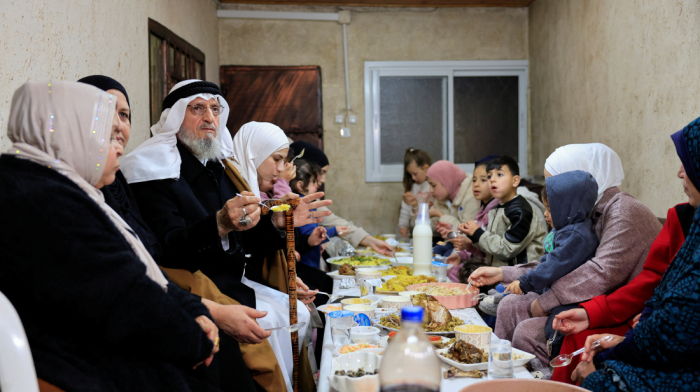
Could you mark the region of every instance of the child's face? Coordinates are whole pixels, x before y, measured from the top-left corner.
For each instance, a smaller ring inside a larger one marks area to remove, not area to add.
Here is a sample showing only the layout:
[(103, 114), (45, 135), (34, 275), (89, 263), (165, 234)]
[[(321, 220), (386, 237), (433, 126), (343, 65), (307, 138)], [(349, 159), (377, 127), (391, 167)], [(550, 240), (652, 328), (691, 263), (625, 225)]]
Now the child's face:
[(406, 167), (406, 171), (410, 174), (412, 178), (415, 183), (421, 184), (426, 181), (426, 174), (429, 167), (427, 164), (420, 167), (416, 164), (415, 159)]
[(491, 193), (494, 198), (500, 199), (504, 203), (509, 201), (517, 195), (517, 187), (520, 181), (520, 176), (513, 176), (507, 165), (504, 165), (500, 168), (491, 170), (488, 174), (491, 187)]
[(554, 228), (553, 222), (552, 222), (550, 206), (548, 202), (547, 201), (543, 201), (544, 207), (545, 205), (545, 210), (544, 214), (546, 222), (548, 223), (550, 227)]
[(430, 186), (430, 192), (432, 196), (436, 199), (440, 201), (444, 201), (448, 199), (449, 194), (445, 188), (441, 183), (436, 181), (429, 177), (426, 178)]
[(319, 184), (317, 179), (315, 178), (309, 182), (308, 189), (306, 195), (312, 194), (317, 192), (320, 185)]
[(472, 186), (474, 196), (476, 200), (483, 201), (488, 201), (492, 199), (492, 195), (490, 187), (490, 182), (488, 178), (488, 174), (486, 171), (486, 165), (482, 165), (475, 168), (473, 173)]

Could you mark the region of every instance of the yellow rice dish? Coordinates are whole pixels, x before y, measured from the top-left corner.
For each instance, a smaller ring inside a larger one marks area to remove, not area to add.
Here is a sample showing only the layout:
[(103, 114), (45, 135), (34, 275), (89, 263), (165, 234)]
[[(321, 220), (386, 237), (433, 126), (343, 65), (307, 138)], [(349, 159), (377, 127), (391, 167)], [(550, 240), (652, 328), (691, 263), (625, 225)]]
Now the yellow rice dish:
[(431, 276), (420, 275), (416, 276), (398, 276), (389, 280), (377, 290), (380, 291), (405, 291), (406, 287), (414, 284), (436, 282), (435, 278)]
[(392, 267), (387, 270), (381, 271), (383, 277), (384, 276), (392, 275), (401, 276), (412, 276), (413, 274), (413, 269), (410, 268), (405, 266), (394, 266), (396, 267)]
[(388, 259), (374, 256), (354, 256), (350, 257), (334, 260), (329, 263), (341, 265), (344, 264), (349, 264), (353, 266), (371, 266), (386, 265), (391, 263)]

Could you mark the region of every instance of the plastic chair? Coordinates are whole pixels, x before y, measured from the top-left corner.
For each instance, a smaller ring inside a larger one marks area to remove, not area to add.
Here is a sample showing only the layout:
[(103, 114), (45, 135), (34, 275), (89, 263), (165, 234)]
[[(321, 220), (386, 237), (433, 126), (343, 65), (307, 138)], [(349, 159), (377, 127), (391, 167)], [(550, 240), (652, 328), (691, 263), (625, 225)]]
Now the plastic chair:
[(463, 388), (460, 392), (590, 392), (585, 389), (576, 386), (553, 381), (530, 379), (504, 379), (500, 380), (492, 380), (480, 382)]
[(31, 353), (25, 332), (19, 317), (13, 306), (3, 293), (0, 292), (0, 389), (3, 392), (39, 392), (38, 383)]

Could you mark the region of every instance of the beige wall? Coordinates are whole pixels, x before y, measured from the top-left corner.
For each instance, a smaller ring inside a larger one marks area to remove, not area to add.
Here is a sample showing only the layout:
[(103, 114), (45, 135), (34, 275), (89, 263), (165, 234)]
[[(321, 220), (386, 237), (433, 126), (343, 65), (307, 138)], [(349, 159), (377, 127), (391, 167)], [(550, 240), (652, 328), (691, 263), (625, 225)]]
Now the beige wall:
[(639, 0), (537, 0), (530, 7), (529, 24), (531, 144), (530, 172), (541, 172), (546, 158), (556, 147), (570, 143), (602, 142), (614, 149), (622, 160), (626, 176), (622, 187), (648, 205), (656, 215), (665, 217), (667, 209), (679, 202), (687, 200), (675, 175), (680, 164), (669, 136), (700, 115), (700, 66), (700, 1)]
[(64, 0), (60, 1), (24, 0), (12, 2), (4, 1), (0, 10), (2, 19), (0, 26), (0, 81), (0, 150), (5, 151), (11, 144), (6, 134), (7, 122), (13, 91), (24, 82), (53, 79), (74, 80), (93, 74), (104, 74), (119, 80), (129, 92), (132, 108), (132, 136), (126, 151), (130, 151), (149, 137), (148, 17), (158, 21), (205, 53), (207, 79), (218, 82), (219, 55), (218, 50), (218, 21), (216, 17), (216, 4), (211, 0)]
[[(352, 137), (340, 138), (338, 125), (334, 124), (334, 115), (344, 113), (345, 99), (342, 35), (342, 26), (335, 22), (220, 19), (220, 60), (222, 65), (320, 65), (322, 74), (323, 118), (325, 150), (331, 163), (326, 189), (328, 196), (336, 203), (331, 207), (335, 213), (362, 226), (373, 234), (395, 232), (398, 221), (398, 211), (403, 190), (399, 183), (365, 183), (364, 61), (439, 60), (500, 60), (527, 59), (527, 8), (451, 8), (428, 12), (391, 11), (387, 12), (352, 12), (352, 22), (347, 26), (351, 105), (358, 121), (357, 125), (350, 125)], [(271, 11), (275, 7), (257, 7)]]

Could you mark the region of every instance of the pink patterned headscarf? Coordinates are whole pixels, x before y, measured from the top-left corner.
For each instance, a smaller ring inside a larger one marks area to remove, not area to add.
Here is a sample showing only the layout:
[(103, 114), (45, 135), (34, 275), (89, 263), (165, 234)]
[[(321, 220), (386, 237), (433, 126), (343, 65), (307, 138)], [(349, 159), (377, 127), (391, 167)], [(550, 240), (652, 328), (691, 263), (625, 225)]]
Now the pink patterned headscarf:
[(455, 164), (444, 160), (440, 160), (431, 165), (427, 172), (427, 176), (440, 183), (445, 187), (449, 195), (449, 200), (453, 201), (457, 194), (463, 181), (467, 178), (467, 174)]

